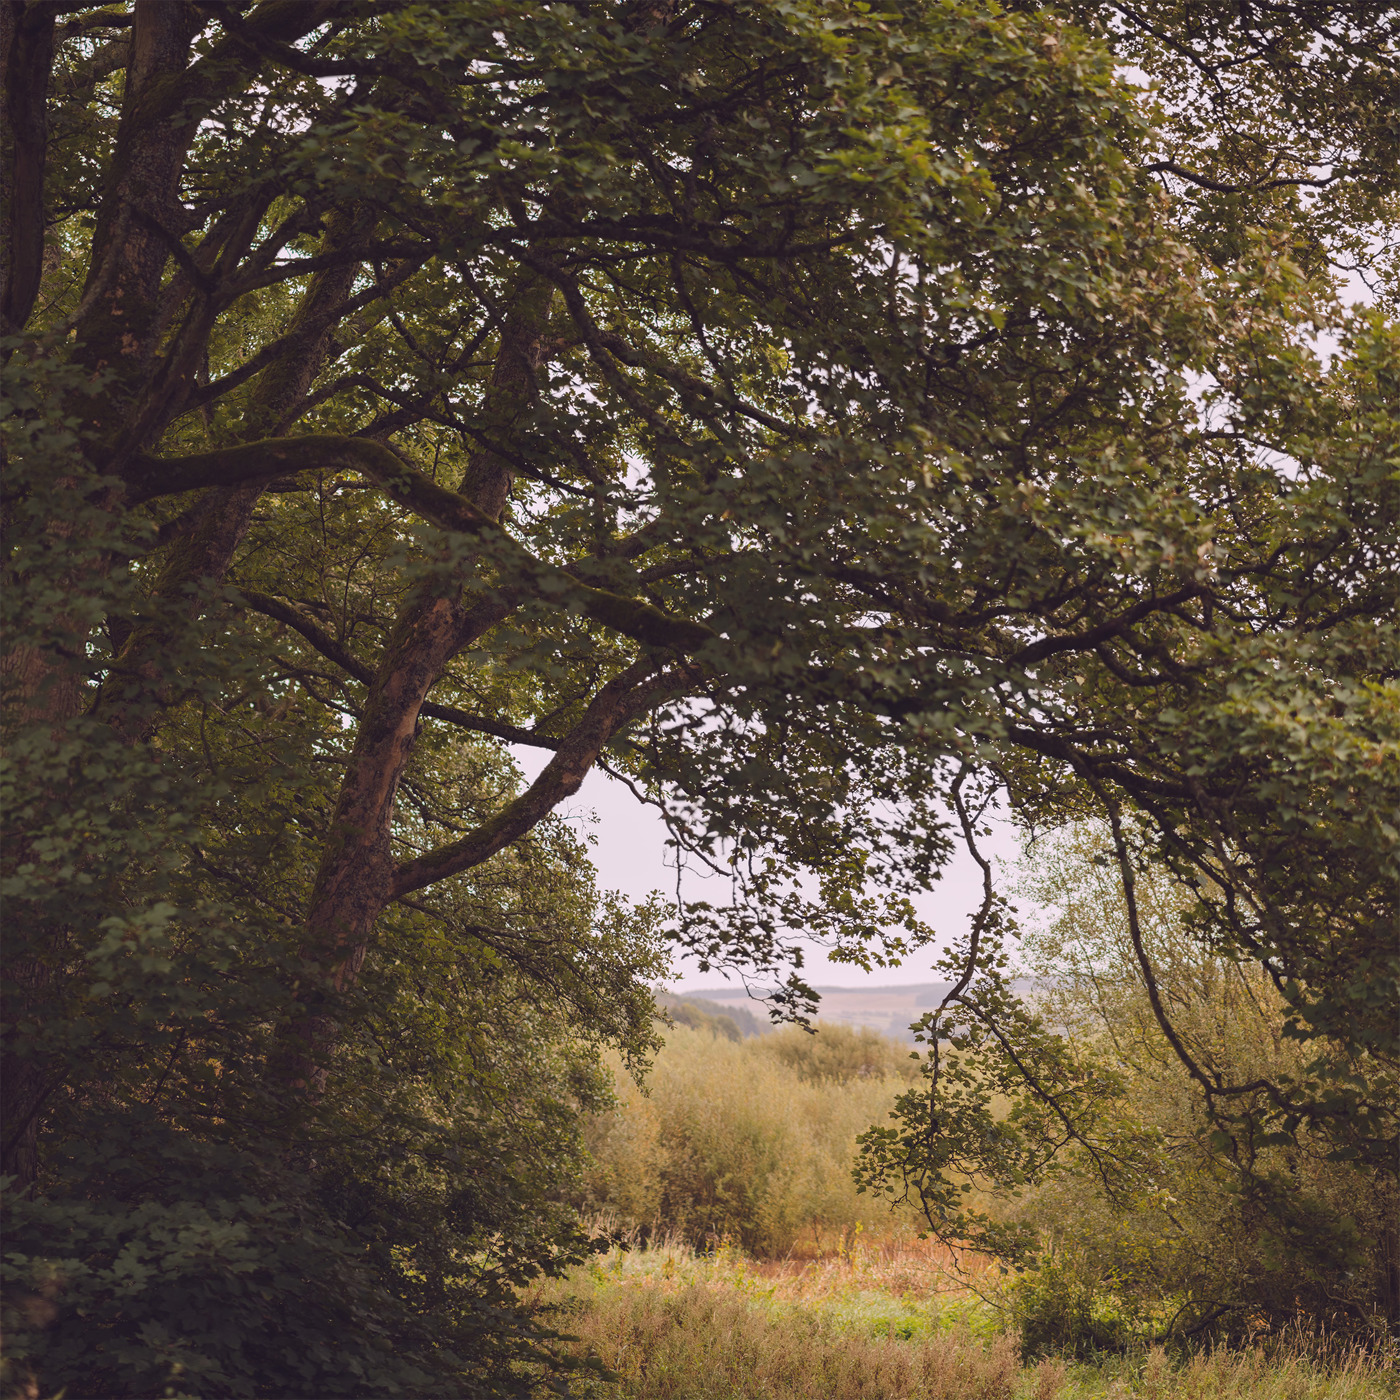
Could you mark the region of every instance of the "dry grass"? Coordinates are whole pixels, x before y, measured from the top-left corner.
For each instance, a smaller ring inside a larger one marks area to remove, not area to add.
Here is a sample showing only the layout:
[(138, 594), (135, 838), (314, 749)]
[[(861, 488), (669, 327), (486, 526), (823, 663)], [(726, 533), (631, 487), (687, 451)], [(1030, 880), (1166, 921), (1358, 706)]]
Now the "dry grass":
[(905, 1342), (846, 1330), (819, 1312), (778, 1312), (756, 1307), (751, 1299), (717, 1285), (689, 1284), (672, 1291), (656, 1287), (620, 1285), (601, 1292), (568, 1319), (579, 1343), (621, 1377), (616, 1394), (637, 1400), (878, 1400), (1013, 1400), (1021, 1370), (1013, 1340), (1003, 1336), (986, 1348), (950, 1333)]
[(1047, 1400), (1124, 1400), (1131, 1396), (1148, 1400), (1388, 1400), (1400, 1393), (1395, 1371), (1358, 1351), (1324, 1366), (1302, 1354), (1282, 1354), (1258, 1348), (1240, 1352), (1220, 1350), (1191, 1358), (1176, 1366), (1158, 1349), (1145, 1356), (1097, 1367), (1077, 1366), (1067, 1369), (1059, 1389), (1051, 1392)]
[(574, 1336), (574, 1352), (594, 1356), (618, 1377), (614, 1382), (595, 1381), (587, 1395), (618, 1400), (1130, 1400), (1388, 1400), (1400, 1394), (1395, 1372), (1356, 1351), (1322, 1365), (1301, 1352), (1215, 1352), (1175, 1364), (1159, 1351), (1091, 1366), (1049, 1361), (1022, 1367), (1015, 1339), (1000, 1331), (996, 1319), (950, 1271), (947, 1255), (932, 1244), (897, 1236), (874, 1242), (855, 1236), (826, 1258), (755, 1262), (728, 1248), (699, 1255), (675, 1239), (628, 1251), (614, 1249), (567, 1279), (534, 1291), (535, 1301), (557, 1309), (555, 1323)]

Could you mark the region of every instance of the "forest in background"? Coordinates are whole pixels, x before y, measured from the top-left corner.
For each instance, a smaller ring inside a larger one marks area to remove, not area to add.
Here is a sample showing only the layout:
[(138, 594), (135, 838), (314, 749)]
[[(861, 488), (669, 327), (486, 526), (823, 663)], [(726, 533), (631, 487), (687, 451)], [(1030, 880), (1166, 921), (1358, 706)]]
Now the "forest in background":
[[(5, 1191), (4, 1386), (22, 1398), (524, 1396), (621, 1385), (558, 1333), (552, 1300), (604, 1249), (596, 1218), (698, 1249), (784, 1253), (814, 1229), (850, 1242), (894, 1206), (944, 1258), (1006, 1269), (1010, 1333), (950, 1356), (947, 1374), (1001, 1395), (1051, 1382), (1055, 1359), (1164, 1349), (1156, 1369), (1303, 1333), (1382, 1366), (1400, 1323), (1400, 967), (1395, 900), (1400, 864), (1400, 263), (1400, 18), (1390, 4), (1147, 4), (667, 0), (0, 0), (0, 531), (3, 535), (0, 1174)], [(681, 878), (671, 897), (631, 903), (601, 889), (567, 804), (597, 768), (661, 812)], [(947, 990), (913, 1024), (917, 1063), (870, 1038), (801, 1028), (820, 1012), (802, 962), (811, 945), (868, 971), (917, 958)], [(765, 1011), (786, 1028), (746, 1039), (657, 1022), (653, 994), (675, 951), (772, 989)], [(982, 843), (995, 810), (1024, 836), (1032, 903), (1060, 912), (1047, 928), (1024, 927)], [(916, 910), (958, 847), (984, 877), (965, 927), (933, 929)], [(609, 1335), (636, 1340), (660, 1317), (646, 1297)]]

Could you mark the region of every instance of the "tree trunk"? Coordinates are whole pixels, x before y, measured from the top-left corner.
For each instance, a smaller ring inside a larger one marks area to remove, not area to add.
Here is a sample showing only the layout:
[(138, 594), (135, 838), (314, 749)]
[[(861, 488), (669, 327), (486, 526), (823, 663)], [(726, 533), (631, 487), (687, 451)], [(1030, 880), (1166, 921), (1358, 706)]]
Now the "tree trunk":
[(21, 331), (29, 319), (39, 290), (42, 271), (45, 222), (43, 187), (47, 142), (47, 98), (53, 55), (56, 7), (41, 0), (0, 0), (0, 90), (4, 93), (3, 118), (0, 124), (0, 334), (11, 335)]
[[(395, 864), (390, 836), (398, 786), (411, 756), (422, 705), (452, 658), (509, 612), (509, 604), (468, 609), (463, 602), (472, 561), (468, 559), (438, 593), (424, 592), (410, 599), (398, 619), (370, 689), (309, 904), (304, 958), (314, 970), (300, 997), (307, 1010), (295, 1032), (297, 1042), (288, 1075), (294, 1084), (324, 1086), (325, 1060), (334, 1042), (335, 1026), (316, 1006), (328, 993), (342, 992), (358, 978), (376, 920), (394, 897)], [(481, 415), (483, 434), (502, 445), (534, 397), (536, 372), (542, 362), (552, 287), (531, 277), (518, 288), (516, 302), (502, 326), (491, 384)], [(492, 518), (500, 518), (514, 477), (508, 461), (485, 444), (469, 460), (462, 492)]]

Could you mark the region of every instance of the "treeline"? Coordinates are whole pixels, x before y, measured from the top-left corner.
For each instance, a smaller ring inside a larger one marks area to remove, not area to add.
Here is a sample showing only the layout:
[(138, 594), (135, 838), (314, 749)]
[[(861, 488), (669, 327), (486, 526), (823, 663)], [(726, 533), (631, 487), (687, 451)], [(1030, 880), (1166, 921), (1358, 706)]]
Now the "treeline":
[(735, 1040), (767, 1034), (774, 1028), (770, 1020), (760, 1017), (747, 1007), (729, 1006), (695, 996), (674, 994), (659, 990), (654, 994), (657, 1007), (677, 1024), (695, 1029), (703, 1029), (731, 1040)]

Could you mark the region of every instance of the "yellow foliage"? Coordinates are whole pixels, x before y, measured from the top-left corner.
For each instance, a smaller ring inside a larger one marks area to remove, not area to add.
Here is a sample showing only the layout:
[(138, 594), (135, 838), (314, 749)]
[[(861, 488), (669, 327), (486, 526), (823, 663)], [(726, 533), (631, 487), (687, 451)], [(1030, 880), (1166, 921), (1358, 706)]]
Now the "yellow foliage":
[(596, 1163), (587, 1181), (589, 1206), (613, 1211), (630, 1226), (678, 1230), (695, 1243), (731, 1238), (752, 1253), (771, 1256), (790, 1250), (803, 1237), (890, 1226), (890, 1207), (856, 1193), (850, 1176), (857, 1134), (884, 1120), (909, 1076), (907, 1051), (883, 1038), (841, 1027), (821, 1027), (815, 1037), (798, 1028), (737, 1042), (680, 1026), (671, 1029), (643, 1090), (619, 1074), (619, 1106), (591, 1121), (588, 1137)]

